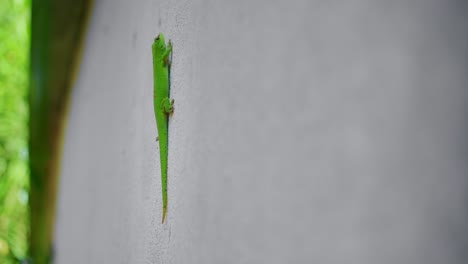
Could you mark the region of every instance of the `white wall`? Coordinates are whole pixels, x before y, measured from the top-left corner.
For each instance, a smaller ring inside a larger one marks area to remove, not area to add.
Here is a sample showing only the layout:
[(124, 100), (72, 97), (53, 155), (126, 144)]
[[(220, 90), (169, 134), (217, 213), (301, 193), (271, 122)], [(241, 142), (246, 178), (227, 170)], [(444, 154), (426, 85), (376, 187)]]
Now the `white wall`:
[[(370, 263), (425, 263), (465, 263), (468, 257), (467, 206), (468, 103), (467, 90), (468, 48), (467, 5), (462, 1), (449, 0), (377, 1), (367, 0), (333, 1), (113, 1), (96, 1), (90, 20), (81, 68), (73, 92), (63, 154), (55, 239), (56, 263)], [(152, 102), (152, 77), (151, 46), (153, 39), (161, 31), (174, 42), (171, 94), (177, 106), (170, 122), (169, 165), (169, 205), (167, 223), (161, 224), (161, 202), (159, 158)]]

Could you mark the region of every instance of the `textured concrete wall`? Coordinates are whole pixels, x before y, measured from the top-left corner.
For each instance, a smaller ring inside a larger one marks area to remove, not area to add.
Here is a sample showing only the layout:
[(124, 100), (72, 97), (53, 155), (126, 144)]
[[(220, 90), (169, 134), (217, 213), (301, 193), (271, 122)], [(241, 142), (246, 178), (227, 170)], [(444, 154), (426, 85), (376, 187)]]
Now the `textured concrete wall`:
[[(333, 1), (113, 1), (97, 1), (91, 18), (80, 71), (73, 93), (63, 155), (55, 243), (57, 263), (385, 263), (466, 263), (468, 256), (467, 208), (468, 103), (467, 90), (468, 48), (467, 6), (464, 1), (447, 0), (381, 1), (365, 0)], [(167, 223), (161, 224), (160, 176), (152, 102), (152, 68), (150, 44), (160, 30), (173, 41), (172, 96), (175, 100), (176, 110), (170, 122), (169, 165), (169, 205)]]

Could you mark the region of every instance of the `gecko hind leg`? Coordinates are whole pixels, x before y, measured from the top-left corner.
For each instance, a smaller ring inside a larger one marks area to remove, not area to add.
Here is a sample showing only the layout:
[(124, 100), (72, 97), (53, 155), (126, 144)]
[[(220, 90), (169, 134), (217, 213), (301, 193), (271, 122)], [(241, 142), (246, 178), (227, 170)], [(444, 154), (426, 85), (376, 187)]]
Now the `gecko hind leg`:
[(175, 100), (170, 101), (167, 97), (163, 99), (161, 103), (161, 106), (164, 112), (164, 113), (168, 114), (172, 114), (174, 110), (174, 105), (173, 107), (174, 101)]

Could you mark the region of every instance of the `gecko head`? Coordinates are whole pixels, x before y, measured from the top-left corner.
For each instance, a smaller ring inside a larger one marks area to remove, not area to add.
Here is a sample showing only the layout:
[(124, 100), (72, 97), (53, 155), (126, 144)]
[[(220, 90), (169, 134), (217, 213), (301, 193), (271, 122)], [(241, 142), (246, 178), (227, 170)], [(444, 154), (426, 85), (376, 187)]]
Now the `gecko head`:
[(157, 50), (161, 51), (165, 49), (166, 48), (165, 39), (162, 33), (160, 33), (154, 40), (154, 42), (152, 46), (153, 50), (153, 51)]

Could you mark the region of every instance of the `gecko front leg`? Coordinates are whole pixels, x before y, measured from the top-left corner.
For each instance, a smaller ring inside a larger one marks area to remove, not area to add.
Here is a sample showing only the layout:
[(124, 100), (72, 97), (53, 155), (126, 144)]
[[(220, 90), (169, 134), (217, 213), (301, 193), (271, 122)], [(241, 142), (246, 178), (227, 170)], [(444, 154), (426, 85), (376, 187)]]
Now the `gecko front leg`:
[(171, 62), (169, 58), (170, 55), (172, 51), (172, 44), (170, 40), (169, 41), (167, 47), (165, 51), (162, 56), (163, 58), (163, 65), (165, 66), (169, 66), (169, 67), (171, 66)]

